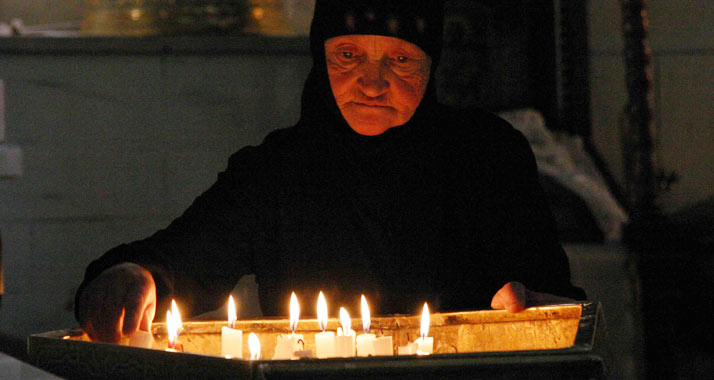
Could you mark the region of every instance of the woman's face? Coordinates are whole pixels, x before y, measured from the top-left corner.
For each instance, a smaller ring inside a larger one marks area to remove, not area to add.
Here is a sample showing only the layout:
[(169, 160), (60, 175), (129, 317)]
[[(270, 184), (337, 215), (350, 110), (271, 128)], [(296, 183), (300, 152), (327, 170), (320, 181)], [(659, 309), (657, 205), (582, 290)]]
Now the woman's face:
[(430, 75), (430, 57), (416, 45), (397, 38), (377, 35), (346, 35), (328, 39), (325, 43), (327, 68), (333, 95), (343, 116), (353, 130), (359, 134), (371, 136), (380, 134), (392, 127), (403, 125), (412, 117), (424, 94)]

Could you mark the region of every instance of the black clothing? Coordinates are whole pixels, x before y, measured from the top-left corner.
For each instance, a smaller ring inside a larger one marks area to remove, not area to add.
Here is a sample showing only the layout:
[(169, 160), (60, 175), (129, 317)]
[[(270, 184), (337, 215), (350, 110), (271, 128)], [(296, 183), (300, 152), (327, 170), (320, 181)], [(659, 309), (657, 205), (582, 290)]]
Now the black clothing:
[[(156, 279), (160, 300), (170, 295), (186, 304), (194, 314), (219, 307), (242, 275), (256, 273), (262, 306), (265, 315), (286, 315), (289, 296), (293, 289), (306, 303), (317, 299), (317, 290), (323, 290), (333, 306), (348, 305), (356, 311), (360, 293), (365, 293), (379, 313), (415, 313), (425, 300), (438, 311), (488, 308), (493, 294), (508, 281), (521, 281), (529, 289), (583, 299), (584, 293), (570, 284), (568, 261), (557, 240), (547, 204), (539, 187), (534, 157), (525, 138), (501, 119), (481, 111), (459, 112), (434, 103), (420, 108), (410, 122), (373, 137), (360, 136), (335, 120), (335, 115), (328, 111), (304, 113), (298, 125), (271, 133), (260, 146), (243, 148), (231, 157), (227, 170), (219, 175), (217, 182), (167, 228), (149, 238), (113, 249), (89, 266), (83, 286), (109, 266), (128, 261), (149, 267)], [(304, 101), (319, 103), (307, 89)], [(305, 89), (315, 84), (314, 72)]]
[[(457, 111), (436, 103), (433, 73), (419, 107), (407, 124), (389, 129), (381, 135), (368, 137), (355, 133), (340, 114), (329, 86), (323, 48), (319, 47), (303, 93), (301, 118), (295, 127), (274, 131), (257, 147), (245, 147), (234, 154), (214, 185), (195, 200), (182, 216), (149, 238), (112, 249), (89, 266), (79, 292), (104, 269), (121, 262), (133, 262), (148, 268), (156, 279), (160, 310), (166, 310), (161, 301), (171, 296), (183, 302), (183, 311), (189, 316), (220, 307), (241, 276), (255, 272), (264, 315), (287, 315), (290, 292), (295, 291), (305, 304), (313, 303), (322, 289), (332, 310), (343, 305), (356, 312), (362, 292), (367, 296), (376, 314), (417, 313), (425, 300), (437, 311), (489, 308), (494, 293), (508, 281), (520, 281), (530, 289), (584, 300), (584, 293), (570, 284), (568, 261), (557, 240), (551, 214), (539, 185), (535, 160), (526, 139), (503, 120), (482, 111)], [(314, 22), (311, 34), (313, 48), (331, 32), (317, 28)], [(317, 1), (316, 19), (322, 6), (333, 0)]]

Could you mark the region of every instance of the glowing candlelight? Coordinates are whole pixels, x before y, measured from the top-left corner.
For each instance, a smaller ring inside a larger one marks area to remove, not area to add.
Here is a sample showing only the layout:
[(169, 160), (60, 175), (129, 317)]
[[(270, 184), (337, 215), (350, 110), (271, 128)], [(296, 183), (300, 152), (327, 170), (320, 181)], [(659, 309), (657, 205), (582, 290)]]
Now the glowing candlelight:
[(291, 294), (290, 305), (290, 320), (289, 324), (292, 334), (297, 330), (298, 322), (299, 322), (300, 308), (297, 298), (294, 292)]
[(326, 358), (334, 356), (334, 332), (326, 331), (328, 320), (328, 311), (325, 297), (321, 291), (319, 294), (317, 305), (317, 315), (319, 324), (322, 331), (323, 332), (315, 334), (316, 356), (319, 358)]
[(417, 350), (417, 354), (422, 355), (428, 355), (433, 353), (433, 337), (428, 337), (429, 328), (430, 320), (430, 316), (428, 306), (425, 302), (423, 309), (421, 320), (420, 333), (421, 337), (416, 340)]
[(312, 350), (303, 350), (304, 346), (304, 339), (302, 334), (294, 334), (298, 326), (300, 311), (300, 309), (297, 297), (294, 292), (291, 294), (290, 305), (290, 321), (289, 326), (292, 334), (283, 334), (277, 337), (277, 341), (273, 358), (275, 360), (297, 359), (299, 357), (312, 357)]
[(235, 302), (231, 294), (228, 301), (228, 327), (222, 327), (221, 332), (221, 355), (230, 357), (242, 358), (242, 331), (234, 328), (237, 318)]
[(248, 339), (248, 343), (250, 352), (250, 360), (259, 360), (261, 356), (261, 345), (259, 340), (256, 334), (251, 332)]
[(236, 309), (235, 302), (232, 296), (232, 295), (229, 296), (228, 307), (228, 324), (231, 329), (235, 328), (235, 324), (237, 319), (237, 314)]
[(317, 310), (317, 316), (319, 325), (322, 331), (325, 332), (327, 326), (328, 320), (328, 309), (324, 295), (321, 290), (318, 297)]
[(361, 310), (363, 330), (366, 333), (368, 333), (370, 329), (371, 323), (371, 316), (368, 304), (364, 295), (362, 295), (361, 298)]
[(355, 355), (355, 331), (351, 329), (351, 318), (345, 308), (341, 307), (339, 312), (340, 314), (340, 321), (341, 327), (337, 331), (337, 335), (335, 338), (335, 355), (339, 357), (351, 357)]
[[(365, 296), (361, 295), (361, 307), (362, 325), (364, 333), (356, 337), (356, 347), (358, 356), (376, 356), (375, 347), (376, 336), (369, 333), (371, 322), (371, 316)], [(391, 346), (391, 336), (389, 345)]]
[(182, 329), (182, 322), (180, 314), (176, 302), (172, 298), (171, 310), (167, 311), (167, 321), (166, 321), (168, 340), (168, 349), (178, 351), (182, 351), (181, 345), (178, 341), (179, 335)]
[(351, 319), (348, 312), (347, 311), (344, 307), (341, 307), (339, 311), (341, 328), (343, 335), (347, 335), (355, 331), (351, 329)]

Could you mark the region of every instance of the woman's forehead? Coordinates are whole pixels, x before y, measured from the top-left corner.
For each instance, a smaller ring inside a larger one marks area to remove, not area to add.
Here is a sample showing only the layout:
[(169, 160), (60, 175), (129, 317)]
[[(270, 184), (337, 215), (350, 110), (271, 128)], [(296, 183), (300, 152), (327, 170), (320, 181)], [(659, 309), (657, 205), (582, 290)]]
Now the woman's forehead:
[(417, 45), (402, 39), (390, 36), (376, 35), (354, 34), (356, 35), (344, 35), (333, 37), (325, 41), (325, 45), (327, 49), (334, 48), (343, 44), (351, 44), (366, 49), (377, 46), (382, 49), (403, 49), (426, 55), (426, 53)]

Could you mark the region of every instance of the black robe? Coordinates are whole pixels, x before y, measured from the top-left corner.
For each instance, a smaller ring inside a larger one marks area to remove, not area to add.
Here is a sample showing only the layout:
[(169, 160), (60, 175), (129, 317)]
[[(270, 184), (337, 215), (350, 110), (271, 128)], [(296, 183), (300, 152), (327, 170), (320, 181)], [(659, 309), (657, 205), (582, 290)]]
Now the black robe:
[(182, 216), (149, 238), (112, 249), (89, 266), (79, 292), (104, 269), (121, 262), (132, 262), (148, 267), (156, 280), (160, 311), (171, 296), (182, 303), (188, 316), (220, 307), (241, 276), (254, 273), (259, 286), (260, 302), (264, 315), (287, 315), (290, 292), (296, 291), (306, 315), (312, 314), (318, 291), (323, 290), (333, 311), (343, 305), (356, 315), (361, 293), (367, 296), (375, 314), (417, 313), (426, 300), (434, 311), (485, 309), (496, 291), (508, 281), (520, 281), (530, 289), (584, 300), (584, 291), (571, 285), (567, 258), (557, 239), (554, 223), (539, 183), (535, 159), (525, 138), (504, 121), (491, 114), (478, 110), (458, 111), (436, 103), (432, 82), (414, 117), (408, 123), (371, 138), (353, 133), (336, 109), (323, 68), (315, 68), (306, 82), (301, 120), (295, 126), (270, 133), (261, 145), (245, 147), (233, 155), (213, 186), (195, 200)]

